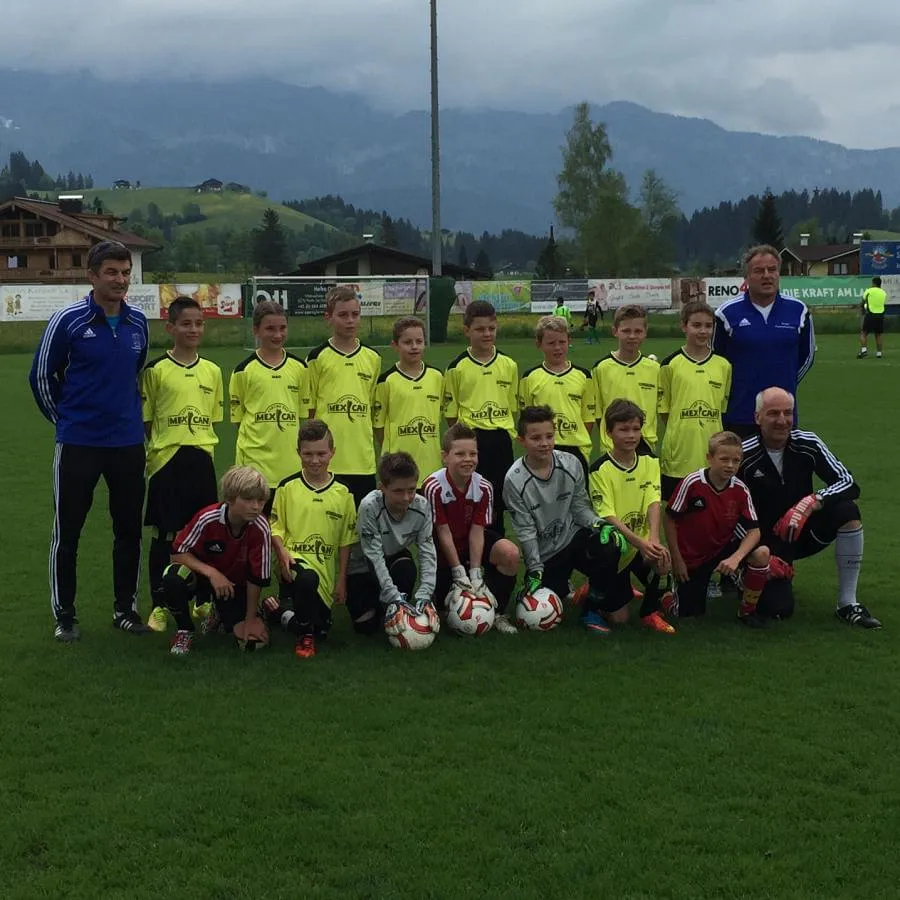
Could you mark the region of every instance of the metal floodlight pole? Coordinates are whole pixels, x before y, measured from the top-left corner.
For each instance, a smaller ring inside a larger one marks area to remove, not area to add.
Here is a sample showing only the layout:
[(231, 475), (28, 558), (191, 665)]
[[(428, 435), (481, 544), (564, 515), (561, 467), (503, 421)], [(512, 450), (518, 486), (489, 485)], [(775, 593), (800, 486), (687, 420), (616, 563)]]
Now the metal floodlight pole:
[(442, 276), (442, 245), (440, 203), (440, 157), (438, 79), (437, 18), (437, 0), (430, 0), (430, 36), (431, 58), (431, 139), (432, 175), (432, 276)]

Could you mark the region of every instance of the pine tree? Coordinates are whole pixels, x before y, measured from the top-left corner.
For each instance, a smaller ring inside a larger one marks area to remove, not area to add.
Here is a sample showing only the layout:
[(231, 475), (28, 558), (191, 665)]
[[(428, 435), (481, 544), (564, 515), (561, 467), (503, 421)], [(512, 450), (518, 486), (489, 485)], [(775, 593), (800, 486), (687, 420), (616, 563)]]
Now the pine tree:
[(538, 278), (545, 279), (551, 279), (562, 274), (557, 241), (556, 241), (553, 228), (551, 225), (550, 235), (548, 240), (541, 252), (535, 267), (535, 274)]
[(490, 259), (485, 249), (482, 246), (479, 250), (476, 256), (474, 264), (474, 268), (483, 273), (489, 275), (493, 276), (493, 271)]
[(780, 251), (784, 245), (782, 226), (773, 195), (768, 188), (760, 202), (758, 211), (753, 223), (752, 235), (754, 243), (771, 245)]
[(253, 262), (260, 273), (269, 275), (284, 274), (290, 267), (290, 263), (287, 245), (287, 237), (276, 210), (269, 208), (264, 211), (261, 227), (253, 230)]
[(460, 242), (457, 257), (457, 263), (459, 267), (466, 268), (469, 266), (468, 254), (465, 242)]
[(380, 225), (380, 242), (384, 247), (395, 248), (399, 247), (399, 242), (397, 230), (393, 219), (383, 210)]

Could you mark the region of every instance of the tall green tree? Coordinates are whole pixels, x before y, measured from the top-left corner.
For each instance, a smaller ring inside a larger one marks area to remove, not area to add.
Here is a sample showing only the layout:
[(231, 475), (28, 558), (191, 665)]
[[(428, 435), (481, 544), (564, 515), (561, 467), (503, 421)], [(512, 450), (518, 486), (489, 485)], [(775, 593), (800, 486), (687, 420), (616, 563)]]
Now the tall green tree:
[(755, 244), (769, 244), (780, 250), (784, 247), (783, 233), (781, 220), (776, 206), (775, 199), (770, 190), (767, 189), (760, 202), (758, 211), (753, 223), (752, 237)]
[(399, 248), (399, 240), (396, 226), (392, 218), (386, 212), (382, 212), (380, 224), (380, 242), (383, 246), (391, 248)]
[(639, 195), (639, 206), (644, 233), (643, 237), (645, 246), (640, 258), (640, 275), (648, 276), (668, 274), (672, 270), (675, 260), (675, 233), (680, 214), (677, 201), (677, 195), (658, 174), (654, 169), (648, 169), (643, 175)]
[(556, 240), (553, 227), (551, 225), (550, 235), (548, 240), (541, 252), (535, 266), (535, 274), (538, 278), (545, 279), (552, 279), (564, 273), (559, 250), (559, 246)]
[(261, 227), (253, 230), (252, 236), (253, 244), (253, 262), (259, 273), (271, 275), (282, 274), (288, 271), (291, 267), (287, 246), (287, 237), (276, 210), (269, 208), (264, 211)]

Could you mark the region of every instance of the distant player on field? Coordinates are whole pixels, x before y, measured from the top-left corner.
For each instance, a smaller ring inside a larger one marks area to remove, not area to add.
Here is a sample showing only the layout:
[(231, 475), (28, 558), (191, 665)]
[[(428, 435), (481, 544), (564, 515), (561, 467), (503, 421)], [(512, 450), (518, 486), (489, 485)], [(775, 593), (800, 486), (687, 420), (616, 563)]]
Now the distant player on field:
[(309, 379), (306, 363), (284, 349), (288, 332), (287, 314), (281, 305), (272, 301), (262, 301), (253, 308), (253, 333), (258, 343), (258, 349), (235, 367), (229, 382), (230, 420), (238, 426), (236, 446), (236, 465), (251, 465), (263, 473), (271, 489), (296, 469), (296, 437), (300, 422), (306, 417), (309, 405)]
[(376, 486), (373, 418), (376, 384), (381, 371), (381, 357), (375, 350), (361, 343), (358, 338), (361, 310), (360, 302), (355, 289), (339, 285), (329, 291), (326, 300), (325, 318), (332, 329), (332, 337), (309, 353), (307, 358), (310, 374), (310, 418), (319, 418), (327, 424), (334, 437), (335, 455), (331, 462), (331, 470), (340, 482), (348, 487), (357, 505)]
[(860, 335), (860, 349), (856, 358), (866, 358), (868, 354), (868, 333), (874, 333), (876, 346), (876, 358), (883, 358), (883, 338), (885, 310), (887, 295), (882, 286), (882, 279), (876, 275), (872, 280), (872, 285), (863, 293), (862, 304), (863, 319)]
[[(172, 539), (199, 509), (216, 503), (218, 495), (213, 453), (218, 441), (214, 425), (223, 420), (223, 379), (221, 370), (215, 363), (197, 354), (205, 323), (202, 307), (194, 298), (178, 297), (169, 305), (166, 329), (173, 339), (174, 347), (147, 365), (141, 376), (142, 407), (147, 437), (147, 463), (148, 491), (145, 524), (155, 529), (149, 552), (149, 574), (152, 608), (146, 624), (155, 631), (165, 631), (167, 623), (167, 612), (162, 592), (163, 573), (170, 561)], [(208, 616), (213, 608), (208, 607), (199, 613)]]
[(568, 329), (571, 330), (572, 320), (572, 314), (570, 309), (565, 304), (565, 300), (563, 296), (558, 296), (556, 300), (556, 305), (553, 311), (553, 315), (561, 318), (565, 322)]
[(497, 601), (497, 614), (494, 626), (499, 633), (514, 634), (518, 632), (506, 613), (518, 571), (520, 556), (518, 548), (513, 542), (500, 537), (492, 528), (492, 485), (476, 471), (478, 452), (475, 434), (471, 428), (458, 422), (445, 432), (442, 443), (444, 467), (430, 475), (425, 481), (421, 491), (431, 506), (434, 528), (434, 539), (438, 554), (438, 564), (435, 596), (437, 604), (443, 604), (452, 584), (477, 593), (482, 585), (486, 586)]
[(378, 378), (375, 394), (374, 421), (376, 439), (382, 446), (382, 452), (407, 451), (416, 461), (422, 481), (441, 464), (440, 424), (443, 390), (443, 375), (440, 370), (426, 364), (424, 360), (425, 342), (424, 323), (416, 317), (404, 317), (396, 320), (393, 326), (392, 345), (398, 353), (398, 362)]
[(445, 416), (450, 426), (458, 420), (475, 430), (479, 455), (478, 471), (491, 482), (494, 492), (493, 529), (502, 536), (504, 532), (504, 511), (503, 486), (506, 473), (513, 461), (512, 438), (516, 432), (515, 416), (517, 411), (518, 367), (514, 359), (496, 349), (497, 314), (490, 302), (478, 300), (468, 305), (463, 316), (463, 331), (469, 342), (467, 350), (450, 363), (445, 374)]
[(543, 363), (526, 371), (519, 381), (519, 408), (548, 405), (553, 411), (557, 433), (555, 450), (573, 453), (582, 464), (586, 478), (592, 447), (591, 434), (596, 418), (595, 383), (589, 371), (572, 363), (568, 358), (571, 340), (568, 325), (556, 315), (539, 318), (535, 331), (537, 345), (544, 355)]

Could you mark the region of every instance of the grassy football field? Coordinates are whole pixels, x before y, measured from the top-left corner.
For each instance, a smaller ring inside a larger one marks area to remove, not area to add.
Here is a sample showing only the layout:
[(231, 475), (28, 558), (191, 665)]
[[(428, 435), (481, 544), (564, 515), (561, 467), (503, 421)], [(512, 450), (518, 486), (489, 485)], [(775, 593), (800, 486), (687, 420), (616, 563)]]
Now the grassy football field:
[[(733, 602), (720, 603), (704, 621), (686, 623), (671, 637), (627, 627), (606, 638), (584, 634), (571, 617), (555, 632), (465, 641), (444, 633), (427, 653), (407, 655), (353, 635), (341, 610), (330, 639), (313, 661), (298, 661), (284, 637), (263, 653), (243, 655), (223, 636), (197, 640), (191, 658), (173, 659), (162, 635), (136, 638), (111, 629), (111, 536), (102, 484), (82, 538), (79, 566), (80, 644), (66, 647), (53, 642), (47, 583), (52, 431), (32, 403), (26, 379), (30, 356), (0, 355), (3, 408), (0, 459), (4, 520), (0, 565), (0, 724), (0, 898), (393, 898), (896, 898), (900, 893), (896, 843), (900, 818), (900, 669), (896, 521), (899, 357), (856, 362), (853, 336), (826, 336), (799, 397), (802, 425), (818, 431), (861, 481), (866, 538), (860, 597), (885, 624), (880, 632), (853, 631), (833, 618), (836, 582), (831, 549), (798, 567), (796, 617), (760, 633), (735, 624)], [(500, 342), (525, 367), (538, 359), (530, 342)], [(586, 366), (612, 346), (588, 347), (578, 341), (572, 358)], [(233, 431), (224, 425), (218, 459), (220, 470), (232, 459)], [(208, 354), (227, 371), (245, 351), (214, 349)], [(462, 348), (436, 347), (429, 360), (442, 366)], [(677, 342), (651, 339), (645, 350), (663, 355)]]

